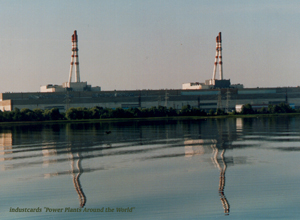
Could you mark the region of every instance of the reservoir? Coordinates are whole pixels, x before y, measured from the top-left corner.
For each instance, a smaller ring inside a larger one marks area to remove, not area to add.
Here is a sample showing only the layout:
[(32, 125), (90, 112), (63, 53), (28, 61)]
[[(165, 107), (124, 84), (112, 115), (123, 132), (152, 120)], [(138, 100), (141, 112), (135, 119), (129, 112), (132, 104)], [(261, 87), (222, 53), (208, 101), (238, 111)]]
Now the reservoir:
[(279, 116), (277, 117), (172, 120), (150, 120), (110, 122), (42, 124), (4, 125), (0, 126), (0, 154), (1, 196), (0, 205), (1, 219), (296, 219), (300, 214), (299, 204), (300, 196), (300, 171), (298, 167), (300, 155), (300, 116)]

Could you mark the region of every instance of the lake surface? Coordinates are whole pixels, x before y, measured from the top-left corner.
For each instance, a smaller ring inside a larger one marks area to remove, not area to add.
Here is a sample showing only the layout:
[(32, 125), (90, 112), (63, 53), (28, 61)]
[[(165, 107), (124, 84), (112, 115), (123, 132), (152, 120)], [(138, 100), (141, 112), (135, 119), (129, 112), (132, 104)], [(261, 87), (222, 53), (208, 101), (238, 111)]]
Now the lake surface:
[(1, 219), (297, 219), (300, 215), (300, 171), (299, 167), (300, 149), (300, 117), (268, 117), (263, 118), (188, 120), (174, 120), (86, 123), (15, 125), (0, 126), (0, 156), (1, 194), (0, 207)]

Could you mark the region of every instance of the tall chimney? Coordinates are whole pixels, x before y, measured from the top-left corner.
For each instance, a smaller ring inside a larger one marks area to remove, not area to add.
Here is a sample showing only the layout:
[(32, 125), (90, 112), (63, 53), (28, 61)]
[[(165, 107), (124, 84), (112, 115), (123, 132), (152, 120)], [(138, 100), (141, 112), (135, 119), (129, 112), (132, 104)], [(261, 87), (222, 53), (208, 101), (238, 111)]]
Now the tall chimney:
[(72, 36), (72, 47), (71, 62), (70, 66), (69, 79), (68, 84), (69, 82), (69, 88), (72, 79), (73, 65), (75, 65), (75, 82), (80, 82), (80, 74), (79, 67), (78, 50), (78, 40), (77, 31), (75, 30), (73, 35)]
[[(221, 32), (219, 32), (218, 36), (216, 38), (216, 54), (215, 58), (213, 74), (213, 78), (212, 79), (214, 84), (214, 80), (216, 79), (216, 74), (217, 64), (219, 64), (219, 72), (220, 80), (223, 80), (223, 75), (222, 58), (222, 47)], [(219, 63), (218, 61), (219, 59)]]

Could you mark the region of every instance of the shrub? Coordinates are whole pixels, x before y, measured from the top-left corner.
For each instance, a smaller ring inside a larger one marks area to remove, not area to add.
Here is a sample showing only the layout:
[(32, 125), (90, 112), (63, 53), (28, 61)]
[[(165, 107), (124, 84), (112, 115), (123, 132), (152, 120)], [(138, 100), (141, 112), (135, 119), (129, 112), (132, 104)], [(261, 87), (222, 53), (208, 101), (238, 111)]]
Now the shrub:
[(241, 113), (244, 114), (253, 114), (254, 112), (253, 108), (252, 108), (251, 104), (247, 104), (242, 106), (242, 110)]

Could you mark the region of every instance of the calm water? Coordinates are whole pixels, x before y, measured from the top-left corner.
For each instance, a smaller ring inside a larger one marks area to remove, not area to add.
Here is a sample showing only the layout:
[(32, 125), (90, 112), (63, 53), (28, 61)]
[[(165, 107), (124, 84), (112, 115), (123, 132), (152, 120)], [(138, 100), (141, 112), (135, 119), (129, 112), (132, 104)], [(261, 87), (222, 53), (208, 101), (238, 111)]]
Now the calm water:
[[(1, 194), (0, 207), (1, 219), (154, 219), (295, 219), (300, 217), (300, 171), (299, 167), (300, 147), (300, 117), (271, 117), (269, 118), (239, 119), (184, 120), (126, 122), (31, 125), (0, 127), (0, 154)], [(42, 212), (27, 212), (26, 208), (31, 208)]]

